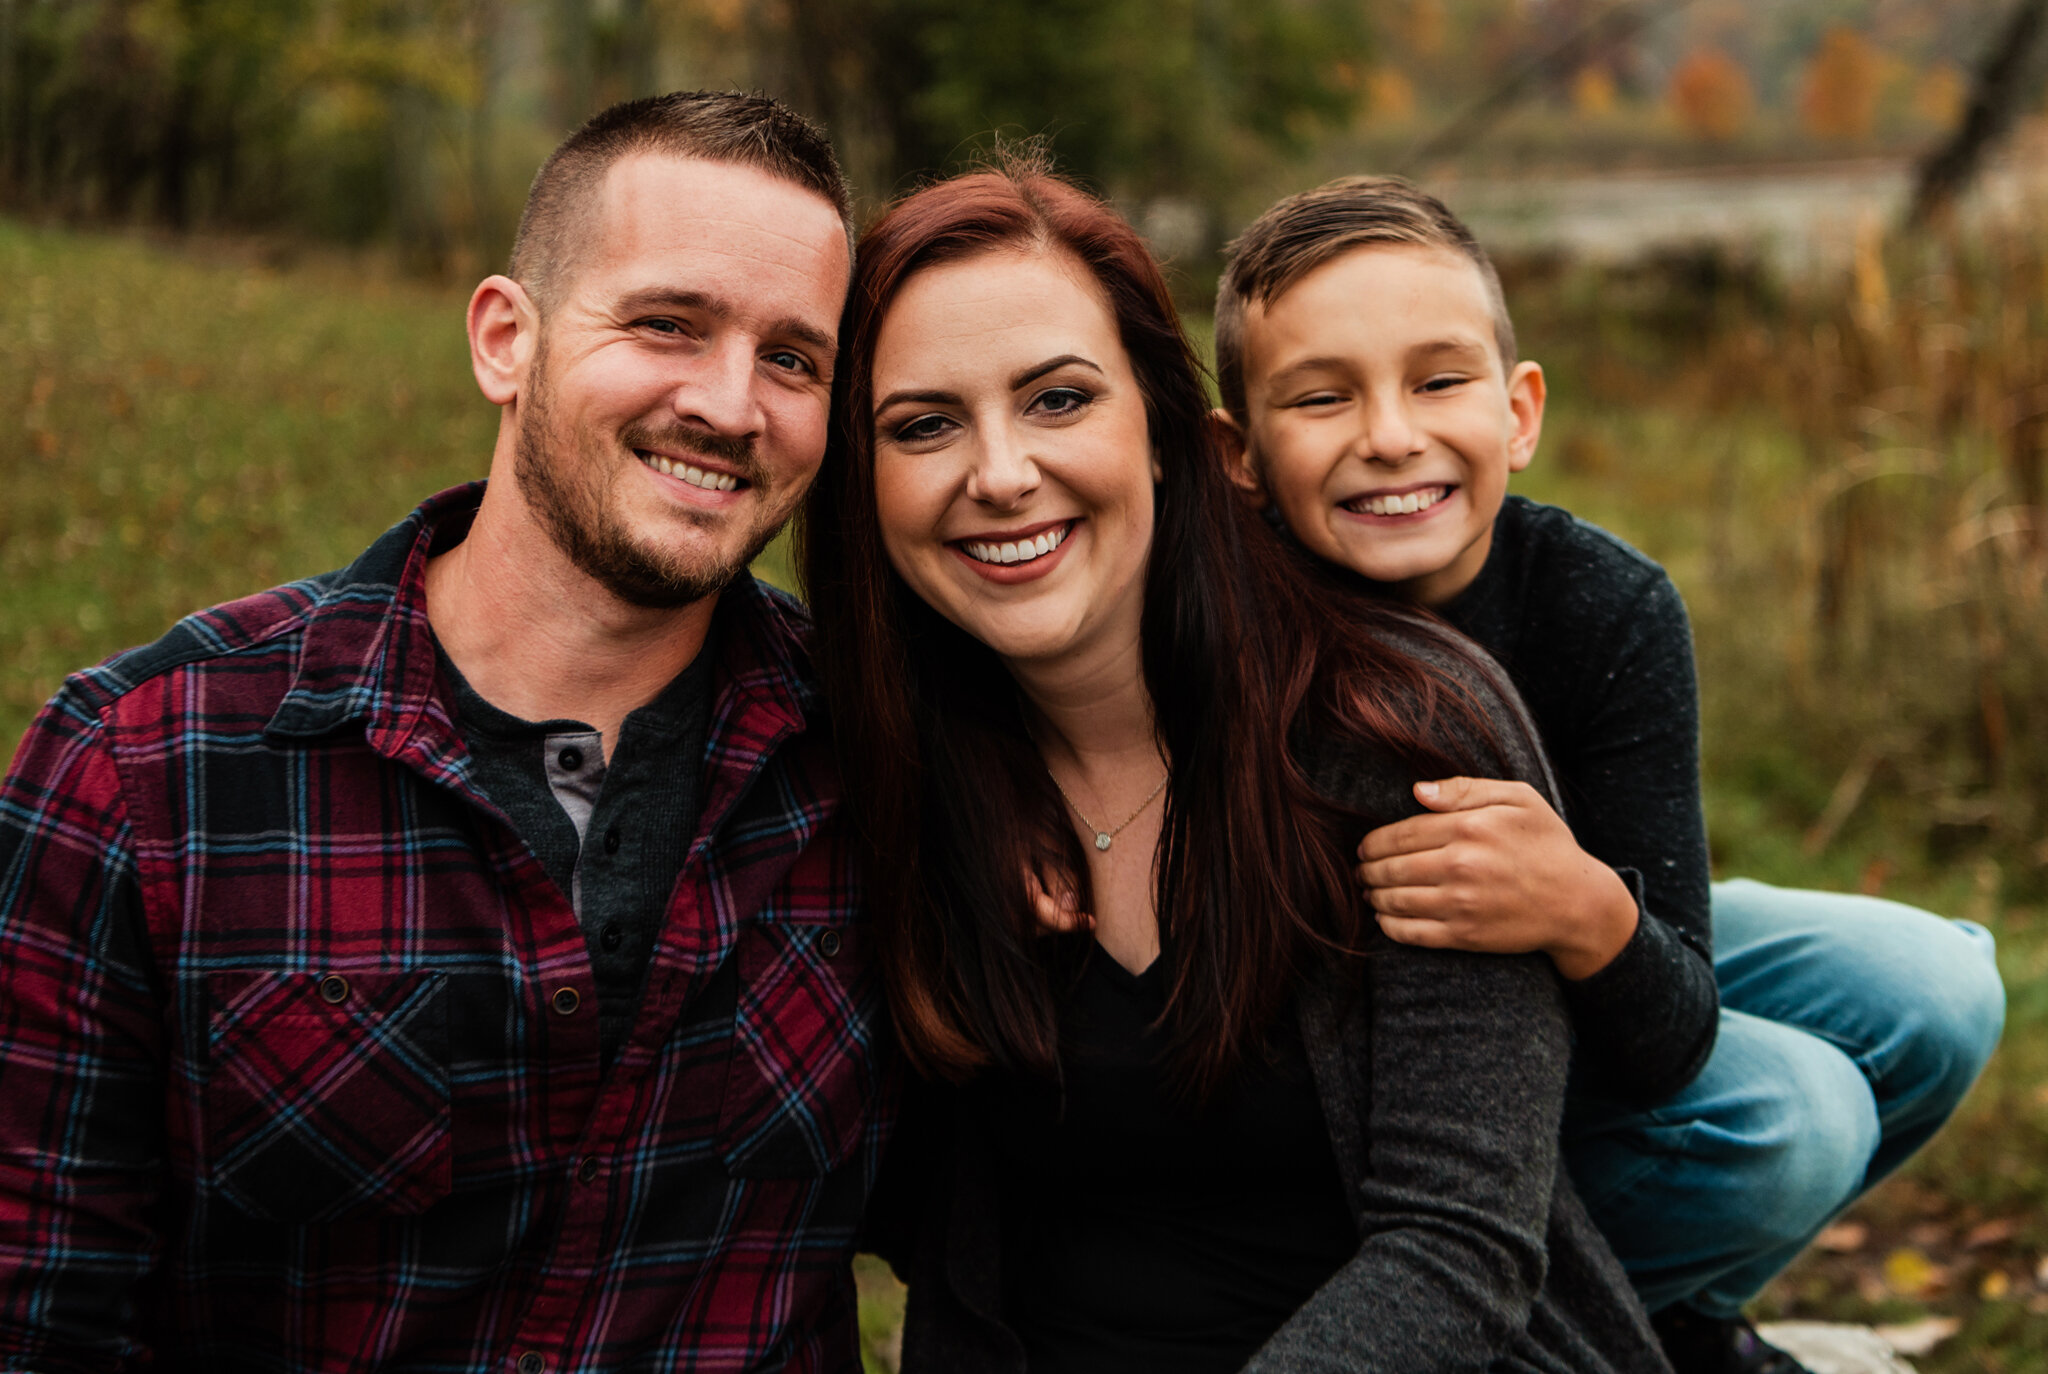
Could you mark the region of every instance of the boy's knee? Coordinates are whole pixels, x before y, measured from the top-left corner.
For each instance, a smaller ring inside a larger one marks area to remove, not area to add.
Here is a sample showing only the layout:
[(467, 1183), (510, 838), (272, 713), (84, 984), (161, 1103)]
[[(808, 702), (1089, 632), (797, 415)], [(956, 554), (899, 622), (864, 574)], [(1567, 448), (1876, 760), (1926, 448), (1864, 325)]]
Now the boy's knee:
[(2003, 1030), (2006, 1006), (2005, 990), (1997, 969), (1992, 935), (1978, 925), (1927, 918), (1936, 924), (1915, 954), (1914, 965), (1920, 972), (1918, 995), (1910, 1004), (1913, 1008), (1906, 1049), (1899, 1065), (1900, 1093), (1914, 1093), (1945, 1114), (1962, 1100), (1995, 1050)]

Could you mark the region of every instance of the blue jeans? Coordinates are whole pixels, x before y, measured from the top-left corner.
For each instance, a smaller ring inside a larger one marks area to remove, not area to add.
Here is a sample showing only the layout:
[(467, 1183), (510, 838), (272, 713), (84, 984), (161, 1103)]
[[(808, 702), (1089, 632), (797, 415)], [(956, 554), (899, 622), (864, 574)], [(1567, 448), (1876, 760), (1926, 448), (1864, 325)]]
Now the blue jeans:
[(1990, 933), (1972, 922), (1946, 920), (1897, 903), (1852, 895), (1784, 889), (1740, 879), (1714, 885), (1712, 915), (1722, 1009), (1716, 1048), (1697, 1080), (1651, 1110), (1580, 1096), (1566, 1107), (1565, 1160), (1581, 1195), (1651, 1312), (1682, 1301), (1712, 1316), (1733, 1317), (1837, 1214), (1929, 1140), (1963, 1098), (1998, 1042), (2005, 1002)]

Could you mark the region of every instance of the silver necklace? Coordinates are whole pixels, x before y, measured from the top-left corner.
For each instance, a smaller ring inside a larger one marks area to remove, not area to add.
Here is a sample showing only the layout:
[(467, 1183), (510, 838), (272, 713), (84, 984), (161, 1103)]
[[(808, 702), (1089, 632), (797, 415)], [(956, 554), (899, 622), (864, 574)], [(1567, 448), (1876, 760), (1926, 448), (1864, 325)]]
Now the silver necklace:
[(1163, 790), (1170, 777), (1170, 770), (1163, 772), (1158, 784), (1137, 808), (1120, 823), (1108, 830), (1104, 830), (1088, 819), (1066, 791), (1048, 765), (1047, 772), (1060, 795), (1088, 829), (1094, 832), (1094, 847), (1099, 851), (1107, 851), (1117, 835), (1147, 809)]

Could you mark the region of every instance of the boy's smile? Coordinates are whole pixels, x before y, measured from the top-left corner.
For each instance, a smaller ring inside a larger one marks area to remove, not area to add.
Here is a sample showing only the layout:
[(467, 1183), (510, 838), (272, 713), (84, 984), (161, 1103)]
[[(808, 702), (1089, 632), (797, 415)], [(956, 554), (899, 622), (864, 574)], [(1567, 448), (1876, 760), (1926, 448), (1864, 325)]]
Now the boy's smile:
[(1253, 301), (1245, 312), (1244, 347), (1249, 483), (1261, 485), (1298, 538), (1312, 551), (1426, 605), (1441, 605), (1467, 587), (1483, 566), (1510, 473), (1528, 466), (1540, 429), (1544, 393), (1541, 369), (1529, 361), (1506, 370), (1495, 340), (1490, 299), (1477, 266), (1450, 249), (1402, 244), (1368, 244), (1319, 265), (1264, 307)]

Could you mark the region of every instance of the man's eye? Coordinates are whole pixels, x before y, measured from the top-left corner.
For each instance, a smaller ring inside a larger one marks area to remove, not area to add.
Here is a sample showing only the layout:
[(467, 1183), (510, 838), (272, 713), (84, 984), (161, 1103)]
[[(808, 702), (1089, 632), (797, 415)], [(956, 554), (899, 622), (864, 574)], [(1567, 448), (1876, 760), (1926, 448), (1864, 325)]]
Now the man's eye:
[(1073, 388), (1053, 388), (1042, 394), (1033, 401), (1032, 408), (1051, 415), (1070, 415), (1086, 407), (1094, 398), (1087, 393)]
[(786, 371), (807, 373), (813, 371), (809, 360), (800, 354), (789, 350), (777, 350), (764, 355), (765, 359), (770, 365)]

